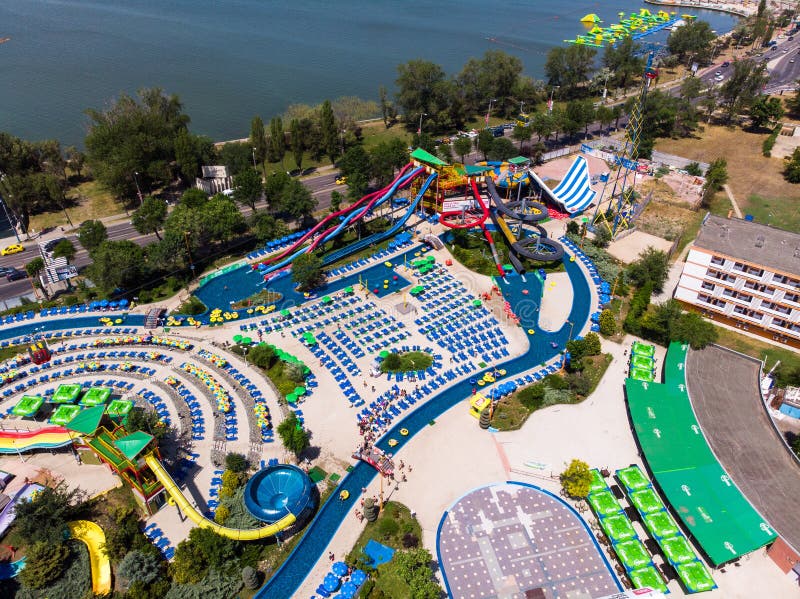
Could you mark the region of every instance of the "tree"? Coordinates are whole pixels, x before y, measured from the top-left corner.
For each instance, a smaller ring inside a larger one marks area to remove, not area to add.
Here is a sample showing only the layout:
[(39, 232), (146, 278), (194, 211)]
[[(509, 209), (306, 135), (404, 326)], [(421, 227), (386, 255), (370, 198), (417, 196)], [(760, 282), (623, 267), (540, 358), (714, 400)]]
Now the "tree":
[(393, 139), (381, 142), (369, 152), (369, 163), (371, 166), (371, 178), (375, 179), (377, 185), (381, 187), (385, 185), (391, 181), (396, 170), (400, 168), (408, 162), (408, 152), (405, 144), (401, 139), (393, 138)]
[(730, 75), (720, 88), (719, 95), (721, 102), (727, 108), (726, 113), (729, 120), (736, 115), (741, 114), (753, 104), (759, 96), (768, 79), (765, 64), (751, 59), (745, 60), (736, 60), (732, 63)]
[(106, 228), (102, 221), (96, 220), (89, 220), (84, 222), (79, 226), (78, 239), (81, 245), (90, 253), (100, 245), (108, 237)]
[(194, 135), (183, 129), (177, 133), (174, 139), (174, 162), (177, 166), (183, 183), (187, 185), (193, 184), (196, 177), (200, 175), (201, 166), (215, 160), (216, 154), (212, 140), (207, 137)]
[(86, 160), (86, 155), (74, 146), (69, 146), (66, 150), (67, 161), (69, 166), (78, 176), (80, 179)]
[(533, 105), (536, 93), (530, 80), (521, 76), (523, 68), (521, 59), (499, 50), (488, 50), (480, 59), (472, 58), (465, 65), (455, 81), (460, 96), (463, 100), (465, 109), (471, 114), (486, 108), (487, 98), (495, 98), (494, 108), (502, 115), (509, 115), (523, 100)]
[(523, 142), (530, 141), (532, 134), (532, 130), (530, 126), (527, 126), (516, 124), (512, 132), (512, 138), (519, 142), (519, 147), (521, 152)]
[(44, 260), (40, 257), (34, 258), (25, 265), (25, 269), (28, 275), (32, 279), (36, 279), (39, 274), (43, 271), (45, 267)]
[(284, 192), (292, 180), (289, 175), (282, 171), (278, 171), (270, 174), (266, 179), (264, 186), (264, 190), (267, 201), (271, 210), (276, 210), (280, 209)]
[(670, 340), (689, 343), (692, 349), (698, 350), (717, 340), (718, 334), (716, 327), (711, 323), (706, 321), (699, 315), (693, 312), (682, 313), (673, 326), (670, 332)]
[(144, 235), (152, 233), (160, 240), (159, 230), (163, 228), (167, 215), (167, 207), (165, 202), (151, 196), (147, 196), (143, 202), (141, 207), (136, 210), (131, 217), (131, 221), (134, 227), (140, 234)]
[(144, 253), (141, 247), (129, 240), (115, 241), (108, 240), (100, 244), (92, 255), (93, 263), (87, 268), (87, 275), (100, 289), (106, 292), (110, 292), (118, 288), (125, 289), (135, 289), (141, 285), (145, 270), (144, 259)]
[(627, 88), (632, 82), (636, 82), (644, 70), (645, 62), (640, 52), (642, 47), (634, 41), (631, 36), (627, 35), (619, 42), (606, 46), (603, 57), (603, 64), (613, 74), (612, 81), (616, 87)]
[(495, 139), (491, 131), (487, 129), (481, 129), (475, 139), (475, 143), (476, 149), (482, 153), (485, 161), (487, 159), (488, 155), (492, 148), (494, 140)]
[(466, 156), (472, 151), (472, 140), (468, 137), (458, 137), (453, 143), (453, 148), (455, 152), (460, 158), (463, 164)]
[(242, 233), (246, 230), (246, 222), (244, 217), (231, 199), (219, 194), (209, 199), (200, 214), (202, 222), (202, 229), (209, 240), (219, 242), (226, 242), (235, 236)]
[(652, 247), (648, 247), (640, 253), (636, 261), (632, 262), (628, 267), (626, 271), (627, 278), (632, 284), (638, 288), (643, 287), (646, 283), (650, 282), (654, 291), (661, 292), (669, 274), (669, 266), (668, 257), (666, 253)]
[(78, 503), (84, 498), (84, 493), (78, 489), (70, 490), (63, 481), (53, 487), (47, 486), (34, 496), (31, 500), (17, 503), (15, 507), (15, 528), (18, 535), (28, 544), (43, 542), (55, 545), (63, 541), (67, 523), (78, 514)]
[(579, 100), (571, 101), (567, 104), (566, 111), (567, 118), (575, 123), (579, 128), (584, 126), (585, 132), (585, 137), (588, 137), (588, 126), (595, 120), (595, 111), (593, 103), (590, 99)]
[(264, 186), (262, 182), (261, 176), (254, 168), (248, 168), (233, 177), (233, 188), (234, 192), (233, 196), (236, 201), (244, 205), (249, 206), (254, 212), (256, 209), (256, 204), (262, 197), (264, 193)]
[(394, 559), (398, 574), (408, 585), (411, 591), (411, 596), (417, 599), (438, 599), (441, 595), (441, 588), (434, 580), (431, 565), (434, 561), (432, 556), (424, 547), (396, 552)]
[(260, 579), (259, 574), (257, 570), (250, 566), (245, 566), (242, 571), (242, 581), (246, 589), (254, 590), (258, 588), (260, 584)]
[(191, 530), (188, 538), (179, 543), (175, 552), (174, 561), (169, 565), (174, 581), (180, 584), (193, 583), (200, 581), (206, 576), (209, 570), (222, 568), (236, 558), (236, 542), (232, 540), (221, 536), (209, 529), (197, 527)]
[(786, 180), (792, 183), (800, 183), (800, 148), (796, 148), (793, 152), (791, 156), (786, 158), (786, 162), (783, 173)]
[(226, 167), (230, 175), (234, 176), (243, 171), (252, 167), (252, 147), (245, 143), (231, 142), (222, 145), (218, 150), (218, 161)]
[(282, 192), (280, 207), (281, 211), (294, 218), (299, 219), (303, 219), (311, 215), (316, 208), (317, 204), (317, 200), (313, 197), (309, 189), (298, 180), (292, 179)]
[(130, 584), (137, 582), (148, 584), (157, 579), (161, 574), (161, 567), (160, 560), (153, 552), (129, 551), (123, 558), (117, 567), (117, 573)]
[(53, 257), (58, 258), (62, 257), (65, 258), (68, 264), (74, 259), (77, 251), (74, 245), (70, 240), (65, 238), (59, 241), (53, 248)]
[(238, 473), (246, 472), (248, 470), (249, 466), (247, 458), (242, 453), (231, 452), (226, 455), (225, 460), (226, 469)]
[(565, 87), (564, 92), (567, 96), (574, 94), (578, 85), (586, 82), (594, 67), (595, 57), (597, 53), (595, 49), (582, 45), (575, 44), (565, 47), (554, 47), (548, 53), (545, 66), (545, 72), (548, 78), (548, 85)]
[(548, 139), (555, 129), (555, 125), (552, 116), (547, 113), (537, 113), (534, 117), (532, 123), (532, 128), (538, 137), (537, 141), (541, 141), (542, 137)]
[(177, 95), (167, 95), (159, 88), (140, 90), (138, 101), (125, 94), (120, 95), (107, 110), (102, 112), (92, 109), (86, 110), (90, 120), (89, 130), (85, 141), (88, 162), (96, 179), (107, 189), (117, 197), (133, 197), (136, 192), (134, 173), (139, 172), (139, 184), (146, 188), (157, 187), (170, 181), (174, 177), (175, 151), (175, 139), (186, 130), (190, 119), (183, 111), (183, 107)]
[(600, 325), (600, 332), (607, 337), (609, 337), (617, 332), (617, 321), (612, 311), (607, 308), (600, 313), (600, 320), (598, 324)]
[(357, 145), (348, 149), (340, 159), (338, 165), (342, 174), (347, 177), (348, 191), (348, 196), (354, 200), (361, 198), (364, 194), (368, 186), (372, 172), (372, 166), (370, 156), (366, 151), (362, 145)]
[(596, 113), (596, 119), (600, 124), (602, 129), (606, 129), (611, 123), (614, 119), (614, 114), (612, 109), (604, 105), (602, 105), (597, 108)]
[(277, 430), (285, 448), (298, 456), (309, 446), (309, 434), (302, 426), (298, 420), (294, 412), (290, 412), (288, 417), (279, 424)]
[(330, 205), (330, 212), (338, 212), (341, 208), (344, 197), (340, 192), (335, 190), (331, 192)]
[(299, 119), (293, 119), (290, 123), (290, 132), (291, 146), (294, 160), (297, 166), (298, 170), (302, 172), (302, 163), (305, 150), (305, 133), (303, 128)]
[(249, 226), (253, 234), (260, 243), (264, 243), (281, 237), (290, 232), (284, 222), (265, 212), (257, 212), (252, 215), (250, 219)]
[(384, 123), (384, 126), (388, 129), (390, 125), (391, 107), (390, 103), (388, 99), (388, 94), (385, 86), (381, 85), (379, 88), (379, 94), (382, 118)]
[(257, 115), (252, 118), (249, 140), (251, 151), (257, 163), (263, 166), (267, 156), (268, 144), (264, 122), (260, 116)]
[(413, 60), (398, 66), (398, 77), (396, 81), (397, 92), (395, 96), (397, 104), (404, 112), (406, 128), (414, 130), (419, 128), (418, 120), (421, 115), (427, 115), (427, 122), (431, 122), (434, 128), (444, 128), (456, 126), (463, 117), (463, 102), (453, 81), (448, 80), (441, 66), (432, 62), (423, 60)]
[(750, 115), (753, 126), (757, 128), (772, 127), (783, 118), (785, 113), (780, 99), (775, 97), (759, 96), (753, 103), (750, 108)]
[(701, 78), (692, 76), (686, 78), (682, 83), (680, 89), (680, 97), (692, 104), (695, 100), (703, 95), (705, 84)]
[(517, 149), (509, 139), (505, 137), (500, 137), (496, 138), (493, 138), (491, 146), (487, 156), (490, 160), (497, 161), (504, 161), (512, 157), (517, 153)]
[(453, 153), (452, 146), (449, 144), (443, 143), (438, 146), (436, 153), (440, 159), (447, 163), (453, 163)]
[(321, 106), (319, 119), (320, 123), (321, 147), (324, 153), (328, 155), (332, 163), (335, 163), (339, 155), (338, 132), (338, 128), (330, 101), (326, 99)]
[(703, 188), (702, 200), (705, 205), (708, 205), (716, 192), (720, 190), (724, 184), (728, 182), (727, 163), (725, 158), (718, 158), (711, 163), (705, 175), (706, 179)]
[(589, 495), (592, 479), (592, 475), (587, 463), (577, 459), (573, 459), (565, 470), (560, 475), (560, 480), (564, 491), (567, 496), (577, 498), (585, 498)]
[(270, 121), (270, 131), (267, 158), (269, 162), (275, 163), (283, 161), (286, 151), (286, 147), (285, 134), (281, 117), (273, 117)]
[(315, 288), (323, 283), (325, 278), (322, 261), (320, 258), (312, 253), (305, 253), (295, 259), (292, 266), (292, 280), (297, 283), (300, 290), (304, 291)]
[(712, 44), (716, 37), (708, 22), (700, 20), (693, 20), (680, 27), (673, 29), (667, 40), (667, 45), (670, 52), (687, 65), (694, 63), (705, 64), (710, 61), (712, 52)]
[(39, 541), (28, 548), (25, 567), (19, 574), (19, 579), (23, 586), (30, 589), (40, 589), (59, 579), (63, 573), (71, 553), (69, 548), (62, 541), (50, 543)]

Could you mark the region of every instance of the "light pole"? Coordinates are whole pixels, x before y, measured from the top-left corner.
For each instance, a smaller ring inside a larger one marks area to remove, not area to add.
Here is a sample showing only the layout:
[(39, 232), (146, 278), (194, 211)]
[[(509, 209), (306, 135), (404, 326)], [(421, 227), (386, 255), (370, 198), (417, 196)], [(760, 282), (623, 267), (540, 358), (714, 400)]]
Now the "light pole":
[(184, 231), (184, 238), (187, 249), (189, 259), (191, 274), (192, 272), (191, 279), (192, 280), (194, 279), (195, 267), (192, 256), (191, 249), (189, 241), (190, 231)]
[(525, 102), (524, 101), (520, 101), (520, 115), (521, 117), (524, 113), (524, 110), (523, 110)]
[(252, 147), (252, 157), (253, 161), (254, 169), (257, 168), (256, 162), (255, 151), (255, 147)]
[[(573, 332), (574, 322), (568, 320), (566, 321), (570, 326), (570, 331), (568, 336), (567, 345), (571, 340), (572, 334)], [(562, 369), (566, 367), (566, 358), (567, 350), (565, 345), (565, 348), (563, 356), (562, 365), (561, 367)]]
[(554, 92), (555, 90), (560, 88), (560, 86), (556, 85), (551, 88), (550, 99), (549, 97), (548, 106), (548, 113), (551, 114), (553, 110), (553, 100)]
[(493, 98), (491, 99), (490, 99), (488, 108), (487, 113), (485, 119), (485, 123), (488, 128), (489, 123), (490, 115), (493, 103), (497, 101)]
[(418, 130), (418, 137), (421, 136), (422, 130), (422, 121), (424, 116), (428, 116), (428, 113), (423, 113), (420, 114), (420, 116)]
[(250, 349), (246, 346), (244, 346), (243, 349), (243, 354), (246, 368), (248, 366), (247, 355), (248, 349)]
[(141, 190), (139, 185), (138, 178), (139, 173), (136, 170), (134, 173), (134, 178), (137, 191), (138, 198), (140, 202), (140, 208), (143, 204), (143, 198)]

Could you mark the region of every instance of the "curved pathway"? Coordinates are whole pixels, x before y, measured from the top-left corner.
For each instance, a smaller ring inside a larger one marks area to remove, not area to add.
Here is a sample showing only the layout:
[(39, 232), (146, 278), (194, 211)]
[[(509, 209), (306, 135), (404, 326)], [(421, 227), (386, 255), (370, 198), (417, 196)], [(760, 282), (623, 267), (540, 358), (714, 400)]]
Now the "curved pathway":
[[(292, 596), (314, 566), (348, 514), (360, 492), (376, 477), (377, 470), (360, 461), (341, 482), (338, 489), (350, 491), (351, 501), (328, 500), (321, 508), (312, 522), (307, 526), (302, 538), (282, 566), (255, 595), (257, 599)], [(460, 402), (471, 394), (472, 386), (468, 379), (464, 379), (437, 395), (396, 423), (376, 445), (384, 450), (389, 450), (388, 440), (393, 437), (399, 443), (390, 450), (395, 454), (430, 422)], [(508, 378), (552, 359), (559, 350), (550, 346), (551, 341), (564, 348), (571, 329), (570, 324), (565, 324), (557, 331), (549, 334), (539, 329), (526, 353), (496, 366), (506, 369)], [(578, 334), (588, 322), (591, 306), (591, 289), (578, 261), (572, 262), (566, 260), (565, 267), (573, 286), (573, 301), (568, 320), (575, 324), (574, 334)], [(515, 277), (512, 283), (502, 283), (504, 293), (514, 285), (519, 286), (522, 282)], [(398, 435), (401, 428), (409, 430), (408, 436)], [(520, 295), (512, 292), (512, 298)]]

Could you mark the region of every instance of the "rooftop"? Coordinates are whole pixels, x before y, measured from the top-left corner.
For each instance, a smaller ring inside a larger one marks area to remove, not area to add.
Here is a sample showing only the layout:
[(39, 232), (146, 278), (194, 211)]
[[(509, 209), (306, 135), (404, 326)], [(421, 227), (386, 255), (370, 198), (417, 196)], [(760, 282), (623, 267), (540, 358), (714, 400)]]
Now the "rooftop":
[(705, 221), (694, 243), (695, 246), (763, 266), (771, 270), (792, 274), (800, 274), (800, 234), (758, 223), (735, 218), (729, 219), (710, 214)]
[(209, 166), (201, 166), (203, 180), (204, 179), (228, 178), (228, 171), (226, 166), (211, 165)]

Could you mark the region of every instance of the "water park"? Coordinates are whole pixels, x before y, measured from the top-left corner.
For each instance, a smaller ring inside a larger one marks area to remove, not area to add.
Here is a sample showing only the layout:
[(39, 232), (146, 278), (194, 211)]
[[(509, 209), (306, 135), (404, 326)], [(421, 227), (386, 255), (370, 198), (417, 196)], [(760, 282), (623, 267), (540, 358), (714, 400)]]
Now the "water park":
[[(532, 387), (566, 382), (576, 343), (598, 338), (600, 312), (612, 302), (614, 281), (604, 280), (581, 243), (565, 235), (566, 222), (579, 221), (603, 200), (587, 161), (577, 155), (553, 186), (524, 158), (474, 164), (450, 164), (418, 148), (390, 184), (324, 217), (314, 226), (269, 243), (244, 262), (204, 278), (194, 293), (207, 307), (206, 313), (190, 316), (127, 306), (82, 306), (17, 316), (0, 327), (0, 351), (19, 351), (0, 365), (0, 538), (21, 539), (14, 522), (30, 518), (30, 505), (63, 483), (87, 491), (92, 509), (64, 524), (63, 537), (87, 552), (91, 576), (84, 582), (97, 594), (127, 588), (125, 562), (132, 551), (108, 554), (119, 534), (100, 506), (125, 494), (138, 515), (130, 533), (176, 572), (187, 567), (204, 534), (222, 538), (236, 555), (268, 556), (264, 577), (253, 567), (227, 574), (212, 592), (187, 573), (177, 586), (234, 597), (243, 584), (251, 597), (365, 597), (393, 580), (387, 572), (422, 548), (438, 559), (438, 578), (425, 567), (424, 584), (442, 585), (452, 597), (538, 592), (540, 597), (615, 596), (627, 589), (659, 593), (717, 593), (721, 597), (741, 583), (736, 570), (720, 579), (720, 569), (773, 542), (777, 535), (724, 473), (693, 418), (683, 365), (687, 347), (673, 346), (664, 351), (637, 339), (624, 354), (614, 348), (585, 400), (548, 403), (516, 431), (502, 422), (500, 404)], [(577, 454), (592, 466), (586, 494), (571, 497), (557, 471)], [(470, 271), (452, 251), (461, 235), (481, 243), (493, 269), (491, 275)], [(29, 580), (25, 564), (38, 558), (30, 545), (0, 565), (0, 585)], [(297, 280), (292, 266), (315, 256), (324, 275), (305, 287)], [(369, 232), (344, 245), (337, 241), (349, 231)], [(768, 568), (755, 556), (748, 568)], [(269, 297), (269, 303), (251, 303), (248, 298)]]
[(638, 40), (658, 32), (678, 27), (695, 18), (695, 15), (684, 14), (680, 16), (662, 10), (654, 13), (644, 7), (637, 12), (632, 13), (626, 17), (624, 12), (619, 13), (619, 22), (606, 27), (601, 27), (602, 20), (595, 13), (590, 13), (581, 18), (581, 24), (586, 28), (586, 33), (577, 36), (573, 39), (563, 41), (568, 43), (600, 48), (607, 46), (614, 46), (627, 37)]

